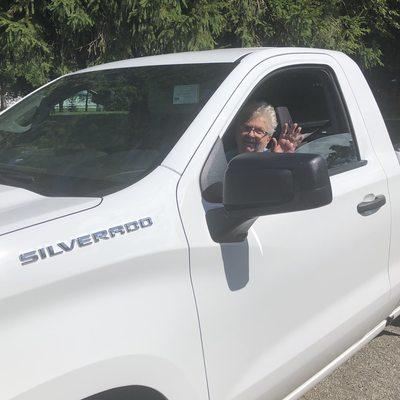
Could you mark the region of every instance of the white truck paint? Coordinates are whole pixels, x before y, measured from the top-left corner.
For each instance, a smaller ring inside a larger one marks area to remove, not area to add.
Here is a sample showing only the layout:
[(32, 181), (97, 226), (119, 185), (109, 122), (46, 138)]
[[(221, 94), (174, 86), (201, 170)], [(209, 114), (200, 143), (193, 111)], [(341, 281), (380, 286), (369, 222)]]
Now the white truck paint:
[[(106, 64), (80, 71), (75, 74), (149, 66), (238, 62), (159, 166), (136, 183), (113, 193), (97, 197), (52, 197), (4, 184), (0, 185), (1, 215), (0, 248), (0, 398), (6, 400), (80, 400), (106, 391), (129, 386), (126, 399), (138, 396), (135, 387), (153, 388), (169, 400), (206, 399), (221, 400), (296, 399), (381, 331), (390, 315), (397, 316), (400, 299), (400, 210), (400, 165), (379, 110), (369, 88), (356, 64), (343, 54), (327, 50), (292, 48), (220, 50), (149, 57)], [(367, 164), (330, 176), (334, 202), (321, 208), (259, 217), (249, 231), (246, 241), (235, 243), (217, 243), (212, 240), (204, 214), (216, 205), (203, 200), (199, 182), (204, 165), (218, 138), (222, 138), (242, 105), (261, 81), (277, 70), (302, 65), (329, 68), (334, 73), (348, 111), (361, 159)], [(362, 217), (357, 211), (357, 204), (370, 198), (372, 194), (386, 196), (387, 203), (374, 214)], [(107, 239), (95, 241), (93, 234), (133, 222), (140, 225), (130, 231), (108, 233)], [(19, 255), (44, 248), (44, 258), (22, 265)], [(63, 251), (57, 243), (76, 246), (72, 251)], [(113, 391), (91, 399), (113, 399)], [(139, 221), (151, 218), (152, 223), (141, 226)], [(148, 392), (148, 399), (157, 400), (161, 398)], [(61, 254), (50, 257), (55, 250)]]

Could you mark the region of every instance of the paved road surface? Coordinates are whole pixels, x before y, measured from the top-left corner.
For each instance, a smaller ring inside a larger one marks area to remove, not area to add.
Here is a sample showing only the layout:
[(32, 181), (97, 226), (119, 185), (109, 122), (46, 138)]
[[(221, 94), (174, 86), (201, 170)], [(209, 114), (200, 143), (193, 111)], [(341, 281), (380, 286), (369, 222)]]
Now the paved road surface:
[(307, 394), (300, 399), (303, 400), (400, 400), (400, 316), (376, 338), (332, 374), (324, 380)]

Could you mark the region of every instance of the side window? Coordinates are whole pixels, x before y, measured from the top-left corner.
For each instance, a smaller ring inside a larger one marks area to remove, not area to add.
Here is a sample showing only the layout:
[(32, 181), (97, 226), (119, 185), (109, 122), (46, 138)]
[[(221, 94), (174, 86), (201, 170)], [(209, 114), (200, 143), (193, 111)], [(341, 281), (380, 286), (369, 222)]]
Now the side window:
[[(332, 173), (337, 169), (345, 169), (352, 166), (360, 160), (356, 142), (346, 107), (333, 71), (329, 68), (324, 66), (296, 66), (282, 69), (274, 72), (262, 81), (247, 100), (224, 137), (224, 147), (228, 159), (237, 152), (235, 136), (240, 125), (240, 115), (249, 104), (268, 104), (274, 107), (275, 111), (284, 109), (285, 121), (292, 121), (301, 127), (302, 141), (296, 148), (295, 152), (319, 154), (324, 157)], [(279, 139), (282, 129), (281, 113), (277, 112), (278, 124), (272, 137)], [(268, 146), (272, 152), (272, 147)]]
[(48, 96), (41, 104), (39, 110), (36, 114), (33, 128), (40, 133), (34, 143), (38, 148), (57, 153), (62, 151), (75, 152), (84, 152), (94, 157), (106, 156), (109, 151), (120, 151), (129, 147), (129, 139), (132, 135), (132, 125), (129, 120), (129, 95), (126, 90), (110, 90), (100, 84), (92, 90), (89, 83), (83, 81), (78, 90), (73, 87), (67, 91), (60, 90)]
[(54, 105), (53, 109), (52, 114), (69, 113), (77, 113), (100, 112), (104, 110), (104, 106), (100, 104), (96, 103), (96, 99), (92, 91), (87, 90), (83, 90), (76, 93), (70, 97), (66, 99), (62, 100), (58, 103)]

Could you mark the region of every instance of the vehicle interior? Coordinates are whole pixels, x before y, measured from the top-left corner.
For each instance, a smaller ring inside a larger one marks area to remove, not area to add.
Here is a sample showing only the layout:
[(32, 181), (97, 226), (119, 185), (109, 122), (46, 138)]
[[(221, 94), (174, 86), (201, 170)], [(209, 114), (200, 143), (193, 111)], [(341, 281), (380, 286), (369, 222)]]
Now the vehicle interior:
[(222, 184), (227, 163), (233, 156), (238, 154), (235, 138), (243, 110), (250, 104), (268, 103), (274, 107), (277, 117), (278, 125), (273, 136), (278, 139), (285, 123), (296, 123), (301, 126), (304, 139), (295, 152), (321, 155), (326, 161), (330, 174), (334, 174), (344, 168), (350, 168), (359, 162), (360, 158), (348, 113), (342, 96), (338, 88), (333, 71), (324, 66), (311, 65), (280, 69), (269, 75), (259, 84), (243, 105), (229, 127), (221, 141), (217, 141), (204, 166), (201, 177), (201, 188), (204, 200), (214, 203), (222, 202)]
[[(265, 102), (274, 106), (277, 112), (278, 124), (274, 137), (278, 138), (284, 123), (297, 123), (302, 129), (302, 133), (305, 138), (296, 151), (306, 153), (313, 153), (323, 155), (330, 169), (340, 165), (358, 161), (359, 157), (351, 125), (346, 108), (332, 72), (327, 67), (311, 66), (302, 66), (300, 67), (292, 67), (279, 70), (268, 76), (254, 91), (244, 106), (250, 102), (256, 103)], [(235, 120), (223, 138), (224, 147), (226, 152), (232, 151), (235, 147)]]
[(102, 71), (68, 76), (56, 82), (14, 107), (0, 121), (0, 142), (2, 146), (0, 154), (0, 167), (7, 172), (7, 183), (14, 183), (46, 195), (63, 196), (101, 196), (114, 192), (139, 180), (159, 165), (234, 65), (226, 64), (173, 65)]

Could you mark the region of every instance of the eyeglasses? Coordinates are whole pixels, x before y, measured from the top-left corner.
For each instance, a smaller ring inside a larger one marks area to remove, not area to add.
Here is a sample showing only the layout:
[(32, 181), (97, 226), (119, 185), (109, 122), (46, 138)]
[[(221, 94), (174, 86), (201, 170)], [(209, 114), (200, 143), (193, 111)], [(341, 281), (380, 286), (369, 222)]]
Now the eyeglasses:
[(248, 124), (243, 124), (242, 128), (242, 132), (251, 133), (252, 131), (256, 134), (263, 137), (267, 135), (269, 135), (271, 134), (267, 132), (260, 128), (255, 127)]

